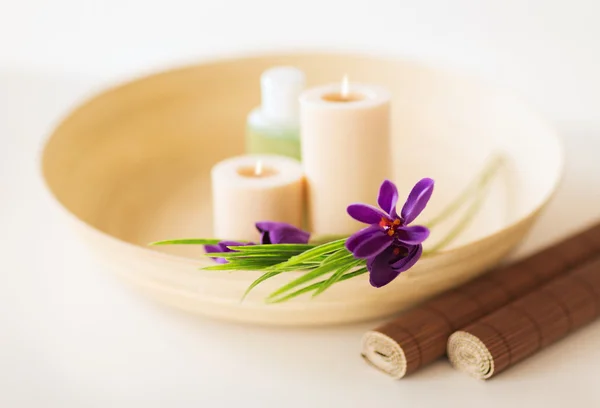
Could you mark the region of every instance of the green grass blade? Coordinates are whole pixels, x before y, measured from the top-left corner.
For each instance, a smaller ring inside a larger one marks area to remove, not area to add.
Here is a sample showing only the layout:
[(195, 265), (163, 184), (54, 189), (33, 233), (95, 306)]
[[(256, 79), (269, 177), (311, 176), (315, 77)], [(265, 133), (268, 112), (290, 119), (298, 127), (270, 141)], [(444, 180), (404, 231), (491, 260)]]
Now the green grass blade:
[(296, 279), (283, 286), (268, 296), (269, 298), (273, 298), (282, 294), (298, 286), (308, 282), (318, 277), (346, 266), (350, 263), (353, 263), (354, 258), (350, 253), (345, 257), (329, 263), (325, 263), (313, 270), (308, 272)]
[(267, 298), (267, 303), (275, 304), (276, 303), (281, 303), (308, 292), (318, 289), (323, 282), (321, 281), (305, 287), (291, 293), (285, 296), (275, 299)]
[(339, 269), (335, 272), (326, 280), (319, 287), (312, 296), (314, 297), (318, 295), (326, 290), (331, 286), (339, 281), (345, 273), (358, 266), (364, 264), (365, 260), (356, 260), (355, 262)]
[(259, 260), (262, 259), (270, 260), (274, 258), (279, 258), (281, 262), (286, 261), (290, 258), (286, 254), (276, 253), (251, 253), (229, 252), (215, 252), (213, 253), (208, 253), (202, 254), (206, 257), (215, 258), (223, 258), (228, 260), (249, 259)]
[[(281, 303), (303, 294), (314, 290), (318, 290), (327, 280), (324, 280), (305, 287), (300, 289), (285, 296), (275, 299), (267, 299), (267, 303)], [(367, 268), (365, 267), (343, 275), (339, 278), (338, 282), (344, 281), (350, 279), (368, 272)]]
[(204, 267), (200, 268), (200, 270), (209, 271), (232, 271), (237, 270), (236, 268), (232, 268), (231, 264), (216, 264), (216, 265)]
[(257, 264), (247, 263), (241, 264), (229, 263), (224, 264), (218, 264), (211, 266), (201, 268), (201, 270), (212, 271), (254, 271), (268, 269), (271, 265)]
[(475, 201), (471, 204), (466, 213), (459, 221), (457, 225), (452, 228), (444, 238), (431, 248), (430, 248), (427, 255), (437, 252), (449, 245), (452, 241), (458, 237), (463, 230), (467, 227), (478, 212), (482, 205), (485, 197), (484, 190), (479, 195)]
[(438, 215), (428, 222), (425, 226), (431, 229), (436, 225), (446, 219), (457, 211), (471, 198), (473, 193), (478, 192), (487, 182), (492, 177), (493, 177), (500, 168), (505, 162), (505, 157), (501, 155), (494, 155), (475, 179), (470, 182), (464, 190), (460, 193), (458, 197), (443, 209)]
[(203, 268), (203, 269), (208, 270), (234, 270), (245, 271), (260, 270), (269, 268), (280, 263), (280, 261), (276, 259), (270, 261), (267, 259), (262, 259), (258, 260), (254, 259), (236, 259), (224, 264), (220, 264)]
[(263, 245), (259, 245), (237, 246), (229, 246), (228, 248), (236, 251), (245, 252), (260, 252), (265, 251), (270, 252), (274, 251), (281, 252), (293, 252), (302, 253), (306, 251), (315, 247), (314, 245), (302, 244), (267, 244)]
[(248, 287), (243, 295), (241, 300), (243, 301), (247, 296), (250, 292), (252, 290), (261, 283), (281, 273), (279, 272), (267, 272), (258, 278)]
[(323, 264), (327, 264), (347, 256), (351, 254), (350, 253), (345, 247), (340, 249), (339, 249), (335, 252), (334, 252), (329, 255), (324, 259), (320, 262)]
[(368, 273), (368, 270), (366, 266), (357, 270), (346, 274), (340, 278), (340, 282), (354, 277), (359, 276), (365, 273)]
[(321, 256), (338, 250), (344, 247), (346, 239), (342, 239), (315, 247), (306, 251), (301, 254), (291, 257), (288, 261), (281, 265), (286, 267), (289, 266), (302, 263), (308, 261), (321, 257)]
[(491, 163), (478, 181), (476, 190), (477, 194), (474, 200), (468, 208), (465, 214), (460, 219), (456, 225), (451, 229), (445, 237), (434, 246), (427, 251), (428, 255), (439, 251), (447, 246), (451, 243), (469, 226), (471, 222), (478, 213), (484, 203), (485, 199), (490, 188), (490, 183), (496, 175), (500, 167), (503, 163), (503, 158), (501, 156)]

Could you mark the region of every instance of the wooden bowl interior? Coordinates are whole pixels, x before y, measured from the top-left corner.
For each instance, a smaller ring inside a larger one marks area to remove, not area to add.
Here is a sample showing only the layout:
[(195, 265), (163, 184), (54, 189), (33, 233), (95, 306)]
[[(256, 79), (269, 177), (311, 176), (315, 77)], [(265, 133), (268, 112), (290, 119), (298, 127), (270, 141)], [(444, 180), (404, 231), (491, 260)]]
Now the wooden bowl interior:
[[(120, 240), (146, 247), (147, 242), (176, 237), (211, 237), (212, 230), (209, 170), (214, 164), (227, 157), (244, 153), (245, 116), (260, 102), (258, 78), (263, 70), (275, 65), (294, 65), (305, 71), (310, 85), (339, 81), (346, 72), (352, 81), (381, 84), (389, 88), (393, 95), (393, 133), (395, 148), (390, 153), (396, 158), (395, 180), (404, 196), (418, 179), (426, 176), (436, 179), (436, 192), (422, 219), (433, 216), (472, 179), (491, 153), (501, 149), (509, 159), (508, 167), (496, 181), (483, 209), (465, 233), (453, 244), (455, 248), (486, 237), (530, 215), (547, 200), (555, 188), (562, 170), (561, 146), (552, 130), (523, 104), (511, 96), (469, 79), (406, 62), (344, 55), (305, 54), (301, 55), (259, 57), (216, 62), (172, 71), (144, 78), (105, 92), (80, 107), (61, 124), (49, 140), (43, 158), (43, 172), (48, 186), (56, 198), (76, 217), (95, 228)], [(200, 248), (160, 248), (174, 254), (197, 257)], [(451, 227), (449, 223), (434, 231), (433, 241)], [(332, 159), (342, 159), (332, 152)]]

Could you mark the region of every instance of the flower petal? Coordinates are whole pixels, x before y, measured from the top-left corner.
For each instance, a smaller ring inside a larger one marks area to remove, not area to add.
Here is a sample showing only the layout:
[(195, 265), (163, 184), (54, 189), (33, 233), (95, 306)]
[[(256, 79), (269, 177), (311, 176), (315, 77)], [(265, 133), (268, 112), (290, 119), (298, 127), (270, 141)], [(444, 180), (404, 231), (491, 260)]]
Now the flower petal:
[(357, 244), (352, 252), (356, 258), (367, 259), (375, 256), (387, 249), (393, 242), (393, 238), (387, 235), (384, 231), (380, 229), (379, 231), (373, 233), (369, 236), (361, 240), (361, 242)]
[(416, 245), (408, 248), (408, 254), (397, 261), (393, 262), (397, 255), (394, 254), (394, 246), (390, 247), (375, 257), (371, 258), (367, 260), (367, 267), (370, 273), (370, 281), (371, 285), (378, 288), (386, 285), (392, 281), (401, 273), (411, 268), (420, 258), (422, 254), (422, 245)]
[[(206, 253), (232, 252), (221, 242), (215, 245), (206, 245), (205, 244), (204, 249)], [(227, 259), (222, 258), (212, 257), (210, 258), (217, 263), (222, 264), (228, 263)]]
[[(236, 246), (255, 245), (252, 243), (243, 243), (235, 241), (222, 241), (215, 245), (204, 245), (204, 249), (206, 253), (232, 252), (237, 252), (232, 250), (227, 246)], [(225, 258), (221, 258), (211, 257), (215, 262), (222, 264), (229, 263)]]
[(273, 244), (307, 244), (310, 237), (310, 233), (294, 227), (290, 228), (285, 228), (271, 232), (271, 240)]
[(389, 261), (393, 254), (393, 250), (391, 247), (377, 256), (367, 260), (367, 267), (370, 273), (369, 281), (372, 286), (378, 288), (386, 285), (395, 279), (399, 274), (399, 272), (391, 266)]
[(374, 234), (383, 230), (378, 225), (373, 225), (366, 228), (360, 230), (349, 237), (346, 241), (345, 245), (348, 250), (353, 253), (357, 246), (365, 240), (369, 238)]
[(347, 211), (350, 216), (356, 220), (368, 224), (378, 224), (382, 218), (389, 218), (387, 214), (375, 207), (365, 204), (352, 204), (347, 207)]
[(400, 273), (405, 271), (411, 268), (420, 258), (422, 254), (422, 245), (415, 245), (409, 249), (409, 252), (407, 256), (397, 261), (391, 265), (393, 269), (397, 270), (399, 274)]
[(298, 228), (290, 224), (278, 222), (264, 221), (266, 222), (259, 222), (255, 224), (261, 235), (261, 244), (304, 244), (308, 243), (310, 237), (309, 233)]
[(223, 252), (227, 252), (225, 247), (221, 246), (220, 242), (219, 244), (213, 245), (204, 245), (204, 249), (206, 253), (212, 253)]
[(419, 245), (429, 237), (430, 232), (427, 227), (415, 225), (416, 226), (411, 226), (398, 228), (396, 235), (397, 240), (404, 244), (409, 245)]
[(275, 229), (279, 227), (281, 223), (269, 221), (260, 221), (262, 222), (257, 222), (256, 221), (255, 226), (260, 233), (261, 233)]
[(426, 206), (432, 194), (434, 186), (434, 180), (428, 178), (424, 178), (417, 183), (413, 188), (406, 201), (401, 211), (401, 216), (405, 225), (411, 223), (423, 210)]
[(396, 205), (398, 200), (398, 192), (397, 188), (394, 183), (389, 180), (385, 180), (380, 187), (378, 199), (378, 204), (382, 209), (393, 217), (395, 214)]
[(226, 250), (223, 252), (229, 252), (234, 250), (232, 250), (227, 247), (232, 246), (243, 246), (254, 245), (254, 243), (248, 242), (249, 243), (244, 243), (236, 241), (222, 241), (218, 244), (221, 246)]

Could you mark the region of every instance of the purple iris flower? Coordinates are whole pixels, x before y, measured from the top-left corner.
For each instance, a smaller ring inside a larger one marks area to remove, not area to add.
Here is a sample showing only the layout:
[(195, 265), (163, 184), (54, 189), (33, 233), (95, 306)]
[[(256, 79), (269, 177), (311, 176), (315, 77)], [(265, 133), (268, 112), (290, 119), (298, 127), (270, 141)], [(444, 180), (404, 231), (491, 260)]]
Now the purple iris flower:
[(261, 244), (307, 244), (309, 240), (310, 234), (287, 223), (265, 221), (256, 223), (256, 227), (261, 234)]
[[(265, 221), (254, 224), (261, 235), (261, 244), (306, 244), (309, 240), (310, 234), (287, 223)], [(235, 241), (222, 241), (215, 245), (204, 245), (205, 253), (235, 252), (229, 248), (229, 246), (237, 246), (256, 245), (253, 243), (243, 243)], [(223, 258), (212, 258), (215, 262), (224, 264), (228, 261)]]
[(408, 226), (425, 208), (433, 192), (434, 182), (431, 178), (423, 178), (413, 188), (399, 214), (395, 211), (398, 198), (398, 192), (396, 186), (389, 180), (384, 181), (380, 188), (378, 202), (380, 209), (366, 204), (352, 204), (347, 209), (349, 215), (358, 221), (372, 225), (361, 230), (349, 237), (346, 243), (346, 248), (357, 258), (366, 259), (369, 272), (371, 285), (375, 287), (382, 287), (389, 283), (401, 273), (412, 267), (418, 260), (422, 253), (422, 242), (429, 237), (429, 229), (423, 226)]

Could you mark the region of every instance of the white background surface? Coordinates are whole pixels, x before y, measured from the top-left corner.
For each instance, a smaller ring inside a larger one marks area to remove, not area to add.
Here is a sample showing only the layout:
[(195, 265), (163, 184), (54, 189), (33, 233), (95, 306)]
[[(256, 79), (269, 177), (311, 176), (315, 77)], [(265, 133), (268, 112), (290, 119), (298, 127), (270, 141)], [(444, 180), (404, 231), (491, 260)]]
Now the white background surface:
[(280, 329), (240, 326), (196, 318), (152, 304), (100, 269), (86, 249), (64, 225), (62, 217), (43, 190), (37, 163), (41, 142), (61, 116), (85, 96), (111, 82), (172, 65), (211, 57), (272, 49), (331, 48), (401, 55), (463, 70), (518, 91), (558, 126), (565, 138), (568, 166), (562, 189), (519, 252), (525, 253), (600, 218), (600, 44), (600, 4), (596, 1), (453, 0), (341, 2), (313, 1), (241, 1), (41, 0), (0, 1), (0, 226), (2, 230), (0, 282), (0, 407), (176, 407), (259, 406), (263, 407), (396, 406), (533, 407), (600, 406), (597, 366), (600, 362), (600, 323), (594, 324), (489, 382), (479, 382), (454, 371), (443, 360), (405, 380), (394, 382), (366, 365), (357, 354), (361, 334), (377, 323), (322, 329)]

